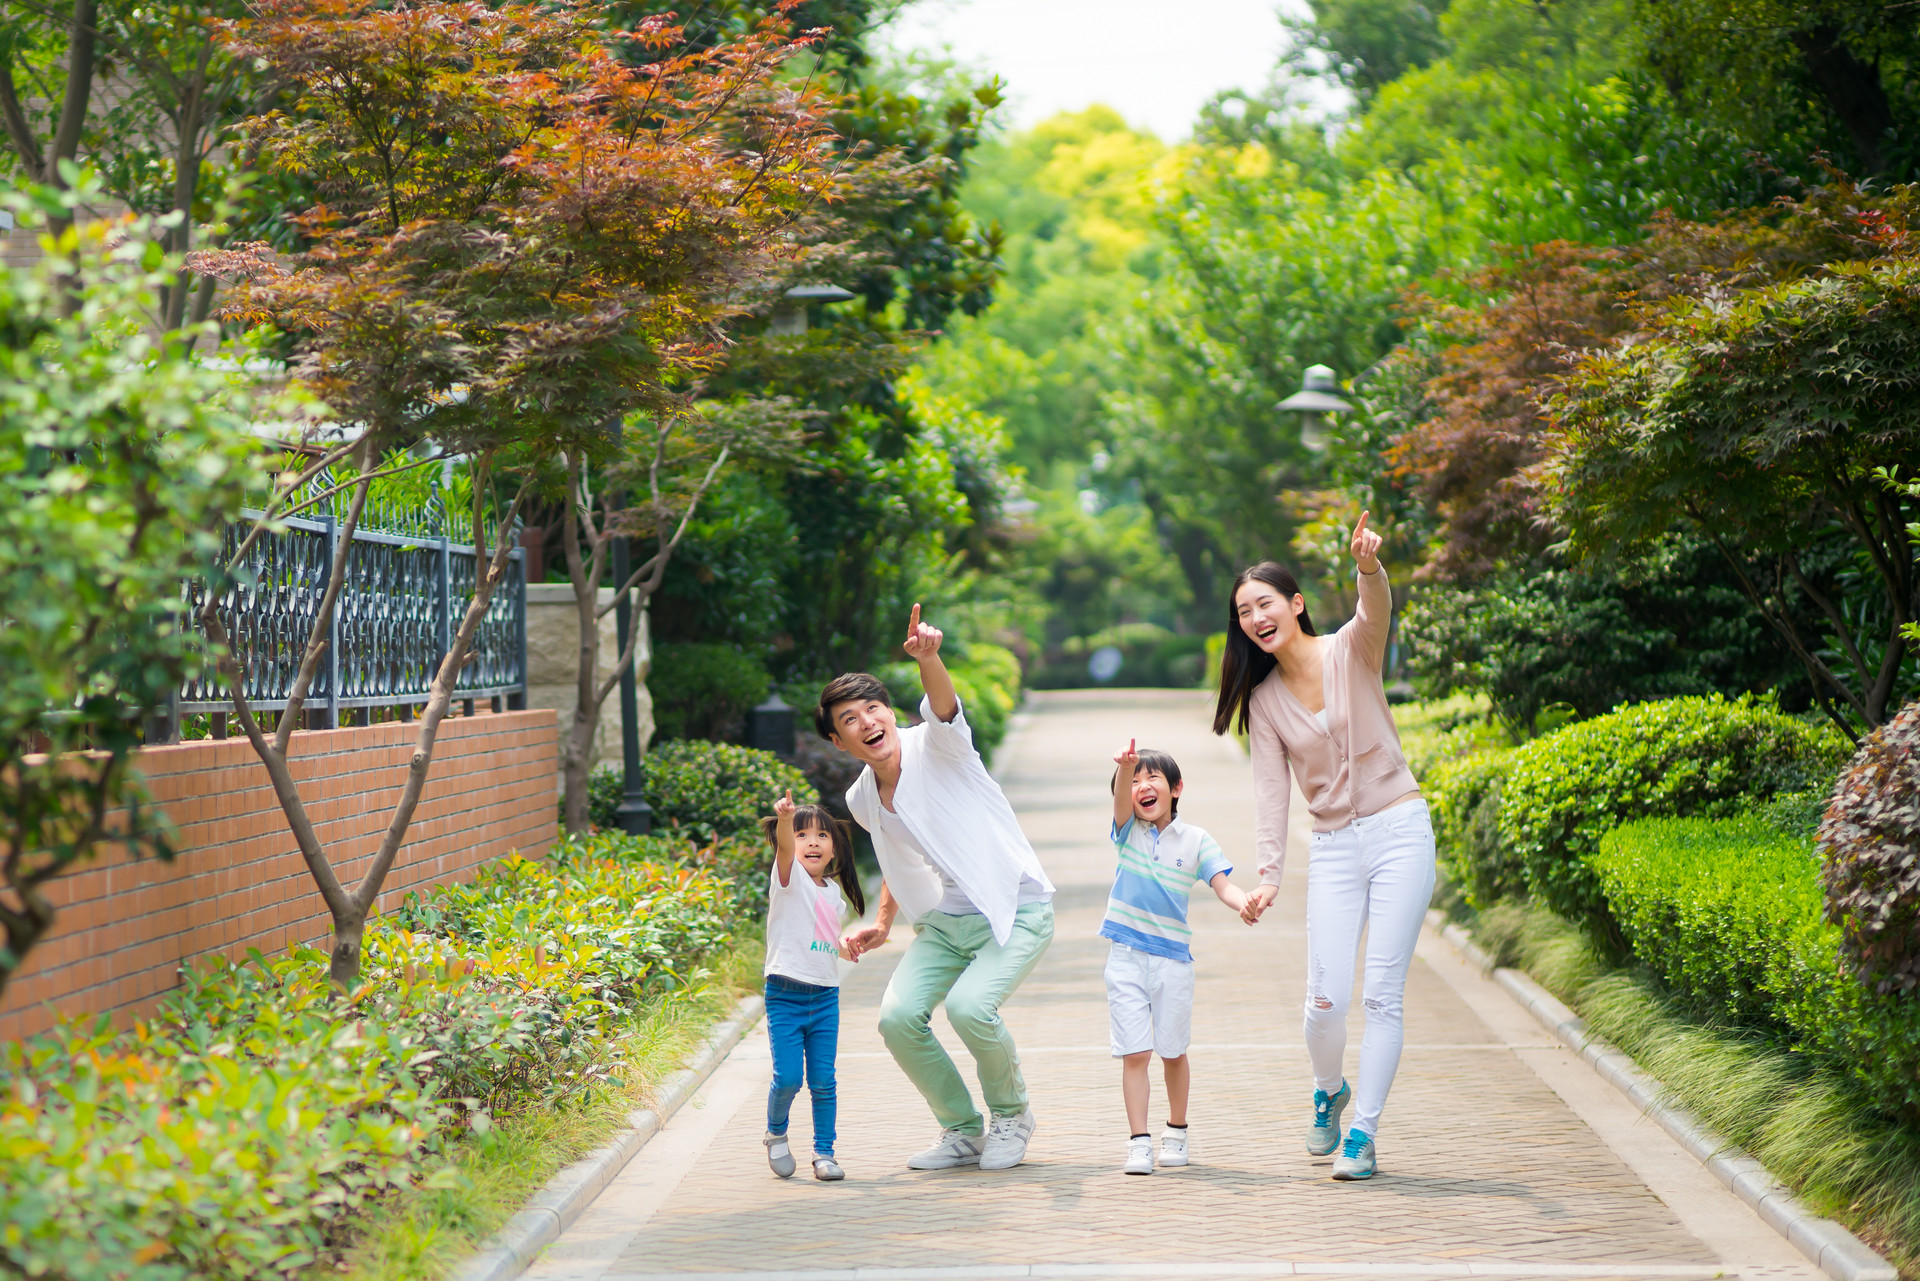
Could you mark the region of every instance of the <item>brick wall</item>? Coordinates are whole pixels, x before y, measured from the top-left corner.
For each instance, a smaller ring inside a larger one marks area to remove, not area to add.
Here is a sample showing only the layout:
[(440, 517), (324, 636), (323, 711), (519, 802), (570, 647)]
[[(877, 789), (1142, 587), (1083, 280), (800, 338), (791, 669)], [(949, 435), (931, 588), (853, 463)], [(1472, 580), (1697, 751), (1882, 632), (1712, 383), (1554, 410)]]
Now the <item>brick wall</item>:
[[(273, 954), (293, 939), (323, 943), (331, 924), (251, 744), (241, 738), (142, 749), (137, 757), (154, 795), (180, 831), (174, 863), (134, 862), (114, 851), (53, 883), (49, 892), (60, 913), (54, 927), (11, 980), (0, 1008), (0, 1039), (22, 1038), (51, 1026), (53, 1008), (68, 1014), (115, 1013), (121, 1020), (151, 1011), (187, 961), (219, 953), (238, 958), (251, 946)], [(512, 851), (543, 853), (555, 835), (555, 713), (541, 710), (448, 719), (442, 723), (429, 780), (405, 843), (387, 877), (377, 910), (396, 906), (410, 888), (467, 877), (480, 864)], [(289, 757), (309, 813), (343, 883), (353, 886), (369, 864), (399, 794), (417, 726), (393, 723), (294, 734)]]

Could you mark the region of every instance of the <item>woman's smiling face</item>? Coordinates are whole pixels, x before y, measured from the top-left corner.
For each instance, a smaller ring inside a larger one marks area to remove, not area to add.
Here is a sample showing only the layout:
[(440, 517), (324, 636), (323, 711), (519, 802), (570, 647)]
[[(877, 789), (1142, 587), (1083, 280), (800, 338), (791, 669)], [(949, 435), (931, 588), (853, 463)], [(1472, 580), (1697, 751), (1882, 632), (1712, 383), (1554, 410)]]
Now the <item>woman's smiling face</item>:
[(1284, 647), (1301, 634), (1297, 616), (1304, 607), (1304, 598), (1299, 595), (1287, 597), (1272, 585), (1258, 579), (1250, 579), (1239, 588), (1235, 597), (1235, 608), (1240, 627), (1252, 643), (1264, 652), (1271, 654)]

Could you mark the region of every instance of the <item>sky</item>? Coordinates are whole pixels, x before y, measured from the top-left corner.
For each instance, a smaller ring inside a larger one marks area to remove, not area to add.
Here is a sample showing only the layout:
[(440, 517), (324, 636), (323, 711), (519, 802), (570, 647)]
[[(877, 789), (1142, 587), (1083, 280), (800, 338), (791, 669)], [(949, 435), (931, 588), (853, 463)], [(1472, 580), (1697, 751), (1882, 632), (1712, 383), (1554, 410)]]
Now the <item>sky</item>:
[(1283, 43), (1272, 0), (1030, 0), (915, 0), (888, 30), (888, 41), (898, 51), (948, 52), (959, 62), (998, 74), (1007, 84), (1010, 101), (996, 113), (1002, 126), (1019, 129), (1059, 112), (1103, 103), (1117, 110), (1132, 126), (1145, 127), (1169, 142), (1185, 138), (1202, 104), (1220, 90), (1236, 87), (1257, 90), (1267, 83)]

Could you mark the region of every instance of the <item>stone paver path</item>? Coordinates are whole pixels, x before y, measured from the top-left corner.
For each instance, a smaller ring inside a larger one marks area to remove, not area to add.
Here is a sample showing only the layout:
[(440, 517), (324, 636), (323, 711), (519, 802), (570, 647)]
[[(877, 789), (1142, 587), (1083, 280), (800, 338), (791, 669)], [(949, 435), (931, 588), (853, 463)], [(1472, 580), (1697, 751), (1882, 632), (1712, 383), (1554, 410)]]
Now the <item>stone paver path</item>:
[[(637, 1281), (642, 1277), (883, 1278), (1346, 1276), (1432, 1277), (1817, 1278), (1816, 1271), (1507, 1000), (1429, 937), (1409, 978), (1407, 1048), (1379, 1138), (1383, 1174), (1367, 1184), (1332, 1183), (1329, 1160), (1306, 1157), (1299, 1140), (1311, 1087), (1300, 1030), (1304, 967), (1305, 830), (1295, 831), (1285, 891), (1273, 910), (1250, 930), (1202, 889), (1192, 900), (1197, 965), (1191, 1167), (1142, 1178), (1120, 1175), (1127, 1130), (1107, 1035), (1098, 926), (1113, 865), (1105, 834), (1111, 751), (1128, 737), (1175, 753), (1187, 777), (1182, 814), (1212, 831), (1236, 862), (1235, 882), (1252, 886), (1250, 769), (1236, 746), (1207, 732), (1208, 706), (1183, 691), (1092, 691), (1041, 696), (1001, 754), (997, 770), (1058, 890), (1056, 941), (1006, 1012), (1020, 1046), (1039, 1125), (1026, 1165), (1006, 1173), (909, 1173), (903, 1161), (938, 1135), (926, 1108), (886, 1055), (874, 1027), (879, 998), (905, 937), (848, 970), (840, 1058), (840, 1157), (849, 1181), (829, 1185), (771, 1177), (761, 1146), (768, 1065), (764, 1034), (749, 1036), (682, 1113), (528, 1275), (551, 1281)], [(793, 1110), (796, 1155), (804, 1154), (809, 1120), (804, 1094)], [(970, 1076), (970, 1061), (940, 1018), (935, 1025)], [(1154, 1129), (1166, 1118), (1155, 1066)], [(1348, 1059), (1359, 1050), (1356, 1013)]]

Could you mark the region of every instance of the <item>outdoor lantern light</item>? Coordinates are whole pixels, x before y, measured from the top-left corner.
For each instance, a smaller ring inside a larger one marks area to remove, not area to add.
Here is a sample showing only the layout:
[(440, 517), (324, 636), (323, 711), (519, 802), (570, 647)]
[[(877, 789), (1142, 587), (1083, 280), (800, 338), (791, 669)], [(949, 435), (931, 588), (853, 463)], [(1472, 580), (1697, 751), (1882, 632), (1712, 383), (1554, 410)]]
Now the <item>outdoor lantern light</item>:
[(811, 305), (848, 301), (854, 298), (855, 294), (836, 285), (800, 285), (787, 290), (783, 296), (784, 302), (771, 316), (767, 332), (772, 335), (789, 336), (804, 334), (808, 328), (808, 310)]
[(776, 693), (747, 714), (747, 746), (770, 752), (784, 761), (793, 760), (793, 709)]
[(1339, 388), (1333, 368), (1323, 365), (1311, 365), (1304, 372), (1302, 389), (1275, 405), (1278, 411), (1301, 414), (1301, 441), (1308, 449), (1317, 452), (1324, 451), (1328, 444), (1324, 415), (1352, 410), (1352, 405), (1336, 394)]

